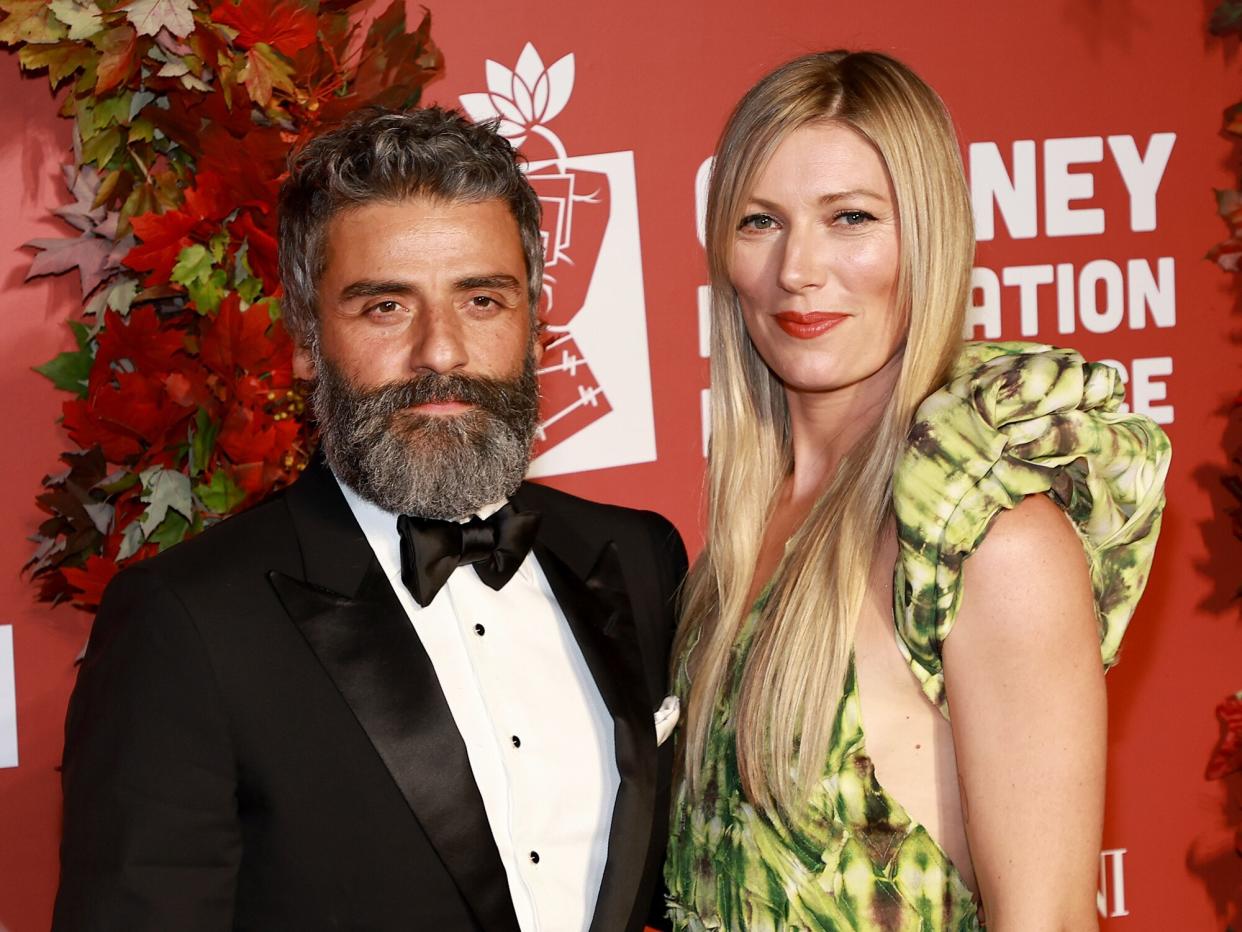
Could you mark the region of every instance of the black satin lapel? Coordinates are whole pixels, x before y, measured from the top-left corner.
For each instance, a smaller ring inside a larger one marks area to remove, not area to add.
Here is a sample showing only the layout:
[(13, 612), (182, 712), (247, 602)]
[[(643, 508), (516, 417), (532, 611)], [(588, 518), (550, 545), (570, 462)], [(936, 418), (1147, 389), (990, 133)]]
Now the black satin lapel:
[(284, 606), (359, 721), (482, 928), (519, 932), (506, 877), (471, 770), (465, 746), (455, 725), (430, 660), (378, 563), (373, 560), (362, 580), (355, 598), (348, 598), (275, 572), (268, 576)]
[(657, 759), (653, 715), (647, 695), (640, 650), (634, 630), (628, 598), (614, 545), (609, 543), (586, 578), (580, 578), (556, 553), (538, 541), (533, 550), (566, 618), (614, 723), (614, 744), (620, 780), (610, 830), (607, 859), (590, 932), (611, 932), (625, 928), (634, 909), (650, 842), (657, 777)]

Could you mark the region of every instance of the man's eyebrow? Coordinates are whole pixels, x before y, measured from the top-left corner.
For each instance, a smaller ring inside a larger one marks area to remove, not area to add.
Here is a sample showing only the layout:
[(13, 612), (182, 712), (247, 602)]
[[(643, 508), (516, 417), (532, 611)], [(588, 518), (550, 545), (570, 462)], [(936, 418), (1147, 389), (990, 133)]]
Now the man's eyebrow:
[(414, 293), (415, 289), (410, 283), (398, 280), (367, 280), (363, 279), (349, 284), (340, 293), (339, 298), (342, 302), (361, 297), (372, 297), (384, 295), (408, 295)]
[(458, 280), (454, 284), (454, 290), (460, 291), (476, 289), (492, 289), (514, 291), (519, 291), (523, 288), (521, 282), (512, 275), (504, 274), (496, 274), (492, 275), (472, 276)]

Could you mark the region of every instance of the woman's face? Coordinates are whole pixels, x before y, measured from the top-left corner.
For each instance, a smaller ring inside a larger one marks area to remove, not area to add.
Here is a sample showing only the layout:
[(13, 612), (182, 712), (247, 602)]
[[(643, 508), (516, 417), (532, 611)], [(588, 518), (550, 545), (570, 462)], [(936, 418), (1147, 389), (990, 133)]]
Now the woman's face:
[(730, 279), (739, 299), (748, 332), (761, 357), (791, 392), (825, 393), (865, 382), (899, 357), (907, 325), (896, 304), (899, 252), (899, 228), (893, 189), (879, 154), (861, 135), (841, 124), (817, 123), (804, 125), (784, 139), (759, 174), (748, 197), (732, 245)]

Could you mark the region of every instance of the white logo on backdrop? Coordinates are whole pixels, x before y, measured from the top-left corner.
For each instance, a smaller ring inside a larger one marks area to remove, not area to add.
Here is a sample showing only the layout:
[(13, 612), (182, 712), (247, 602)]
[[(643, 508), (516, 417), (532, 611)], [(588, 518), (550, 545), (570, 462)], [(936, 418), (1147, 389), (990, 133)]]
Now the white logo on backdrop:
[(574, 56), (570, 53), (546, 68), (534, 46), (527, 42), (513, 70), (491, 59), (485, 62), (487, 92), (460, 95), (460, 103), (473, 120), (498, 120), (498, 131), (528, 156), (527, 177), (542, 203), (545, 272), (541, 314), (551, 334), (541, 365), (542, 418), (530, 475), (544, 476), (651, 461), (656, 455), (633, 156), (631, 151), (571, 156), (559, 136), (547, 126), (569, 103), (574, 83)]
[(0, 768), (17, 767), (18, 761), (16, 702), (12, 625), (0, 626)]

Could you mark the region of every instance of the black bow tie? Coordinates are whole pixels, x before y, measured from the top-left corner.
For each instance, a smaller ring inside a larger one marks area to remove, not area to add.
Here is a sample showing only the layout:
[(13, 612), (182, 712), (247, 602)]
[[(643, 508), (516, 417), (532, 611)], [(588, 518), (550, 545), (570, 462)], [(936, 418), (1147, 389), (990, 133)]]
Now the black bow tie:
[(403, 515), (397, 517), (400, 545), (403, 582), (420, 606), (427, 607), (458, 565), (472, 564), (479, 578), (492, 589), (499, 590), (512, 578), (531, 549), (540, 520), (539, 514), (518, 511), (508, 503), (486, 520), (476, 516), (464, 523)]

